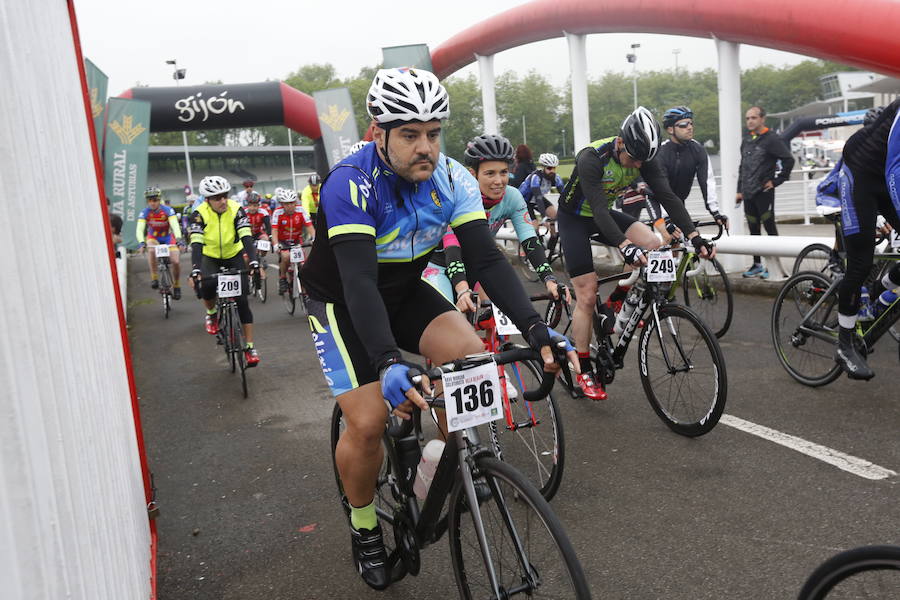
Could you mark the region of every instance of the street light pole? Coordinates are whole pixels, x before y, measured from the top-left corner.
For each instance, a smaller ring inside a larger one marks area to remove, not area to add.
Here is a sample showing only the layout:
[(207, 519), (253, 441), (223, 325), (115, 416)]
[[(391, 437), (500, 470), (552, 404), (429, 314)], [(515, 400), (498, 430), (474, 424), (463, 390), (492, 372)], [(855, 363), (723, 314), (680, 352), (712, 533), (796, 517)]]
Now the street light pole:
[(635, 43), (630, 45), (632, 51), (626, 55), (626, 59), (633, 67), (632, 77), (633, 83), (633, 87), (634, 109), (636, 110), (638, 105), (637, 98), (636, 64), (637, 58), (636, 49), (640, 47), (640, 43)]
[(564, 158), (566, 154), (565, 149), (566, 135), (566, 131), (564, 127), (562, 130), (562, 155)]
[(681, 51), (680, 47), (672, 50), (672, 52), (675, 58), (675, 75), (677, 78), (678, 72), (678, 57)]
[[(182, 134), (186, 164), (188, 186), (192, 194), (194, 189), (193, 186), (191, 166), (187, 140), (186, 131), (182, 130)], [(165, 62), (173, 66), (173, 78), (176, 83), (176, 87), (180, 87), (180, 80), (185, 78), (186, 73), (186, 69), (177, 69), (177, 59), (172, 59)]]

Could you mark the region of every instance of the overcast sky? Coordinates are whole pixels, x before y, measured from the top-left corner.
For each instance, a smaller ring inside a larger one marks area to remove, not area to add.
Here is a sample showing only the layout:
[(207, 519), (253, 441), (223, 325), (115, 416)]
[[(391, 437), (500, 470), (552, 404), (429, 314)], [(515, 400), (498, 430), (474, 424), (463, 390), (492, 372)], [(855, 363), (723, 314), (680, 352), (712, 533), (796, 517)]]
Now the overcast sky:
[[(186, 84), (192, 85), (214, 80), (235, 83), (282, 79), (305, 63), (332, 63), (341, 77), (357, 74), (360, 68), (381, 62), (381, 47), (425, 42), (432, 49), (466, 28), (524, 2), (513, 0), (493, 0), (490, 10), (483, 0), (458, 0), (433, 2), (425, 9), (422, 1), (392, 0), (359, 2), (258, 0), (74, 0), (84, 54), (110, 77), (109, 94), (114, 96), (135, 85), (173, 85), (172, 69), (164, 60), (175, 58), (187, 71)], [(597, 76), (606, 71), (631, 71), (625, 57), (631, 43), (639, 43), (637, 69), (656, 70), (675, 67), (674, 49), (680, 49), (679, 67), (697, 70), (717, 66), (714, 42), (710, 39), (644, 34), (595, 34), (587, 37), (588, 76)], [(510, 49), (495, 56), (495, 73), (511, 70), (524, 74), (533, 67), (557, 84), (563, 86), (568, 75), (568, 52), (564, 37)], [(799, 55), (750, 46), (741, 46), (742, 68), (767, 63), (777, 65), (792, 64), (805, 59)], [(474, 63), (460, 72), (478, 74)]]

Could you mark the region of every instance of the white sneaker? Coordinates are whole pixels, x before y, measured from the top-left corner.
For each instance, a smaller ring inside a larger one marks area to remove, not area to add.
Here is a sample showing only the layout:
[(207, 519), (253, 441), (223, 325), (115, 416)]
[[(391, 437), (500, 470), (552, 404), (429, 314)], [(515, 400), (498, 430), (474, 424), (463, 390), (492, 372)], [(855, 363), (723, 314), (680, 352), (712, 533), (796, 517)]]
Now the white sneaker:
[(518, 392), (509, 379), (506, 379), (505, 382), (506, 391), (508, 399), (513, 400), (518, 397)]

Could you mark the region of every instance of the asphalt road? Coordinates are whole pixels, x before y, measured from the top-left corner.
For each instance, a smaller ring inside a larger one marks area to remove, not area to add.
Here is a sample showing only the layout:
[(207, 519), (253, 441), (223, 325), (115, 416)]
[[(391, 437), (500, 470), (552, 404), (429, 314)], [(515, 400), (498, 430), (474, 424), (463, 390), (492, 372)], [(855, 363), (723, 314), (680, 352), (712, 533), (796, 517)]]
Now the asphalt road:
[[(252, 299), (261, 365), (249, 372), (250, 398), (242, 399), (239, 378), (226, 370), (225, 356), (203, 329), (201, 304), (188, 292), (165, 321), (142, 258), (131, 258), (129, 284), (130, 335), (147, 449), (161, 508), (159, 520), (158, 589), (160, 599), (454, 598), (452, 567), (444, 540), (424, 551), (423, 573), (380, 593), (369, 590), (356, 575), (349, 556), (348, 532), (336, 495), (330, 459), (328, 427), (333, 401), (323, 380), (303, 316), (289, 316), (273, 293), (265, 306)], [(704, 438), (686, 439), (669, 432), (646, 403), (638, 377), (636, 350), (632, 347), (605, 403), (560, 398), (567, 439), (567, 466), (560, 491), (553, 503), (579, 554), (596, 598), (671, 599), (792, 598), (812, 568), (839, 550), (870, 543), (900, 543), (900, 476), (872, 481), (722, 423)], [(879, 374), (868, 384), (842, 378), (824, 388), (810, 389), (795, 383), (778, 363), (769, 338), (770, 297), (738, 294), (734, 326), (722, 341), (728, 369), (728, 414), (900, 472), (900, 401), (897, 347), (885, 339), (870, 362)]]

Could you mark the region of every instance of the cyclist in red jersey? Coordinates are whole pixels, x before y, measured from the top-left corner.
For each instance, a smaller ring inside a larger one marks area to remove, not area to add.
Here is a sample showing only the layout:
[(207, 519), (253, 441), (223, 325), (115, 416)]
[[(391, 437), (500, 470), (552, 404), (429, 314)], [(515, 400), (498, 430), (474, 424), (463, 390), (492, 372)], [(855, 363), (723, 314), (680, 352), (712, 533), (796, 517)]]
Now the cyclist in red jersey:
[(141, 252), (146, 252), (146, 247), (150, 247), (148, 258), (151, 275), (151, 286), (154, 290), (159, 288), (155, 246), (160, 245), (177, 245), (178, 249), (172, 248), (170, 254), (170, 261), (172, 266), (174, 283), (173, 298), (177, 300), (181, 299), (179, 249), (184, 249), (184, 242), (180, 239), (182, 234), (175, 211), (169, 206), (161, 205), (161, 190), (156, 187), (148, 187), (145, 192), (147, 206), (140, 214), (137, 221), (136, 236)]
[[(261, 205), (262, 197), (256, 192), (248, 196), (245, 211), (250, 222), (253, 239), (269, 241), (271, 233), (271, 216), (267, 208)], [(259, 257), (265, 256), (267, 252), (257, 248), (257, 253)], [(266, 279), (265, 269), (260, 269), (260, 278)]]
[(307, 242), (311, 242), (315, 236), (311, 220), (302, 208), (298, 209), (297, 204), (298, 198), (295, 190), (280, 188), (275, 196), (280, 206), (272, 216), (272, 234), (273, 248), (277, 246), (280, 252), (279, 269), (279, 294), (285, 293), (289, 288), (289, 284), (286, 278), (287, 270), (290, 259), (289, 251), (291, 246), (303, 243), (303, 234), (305, 230)]

